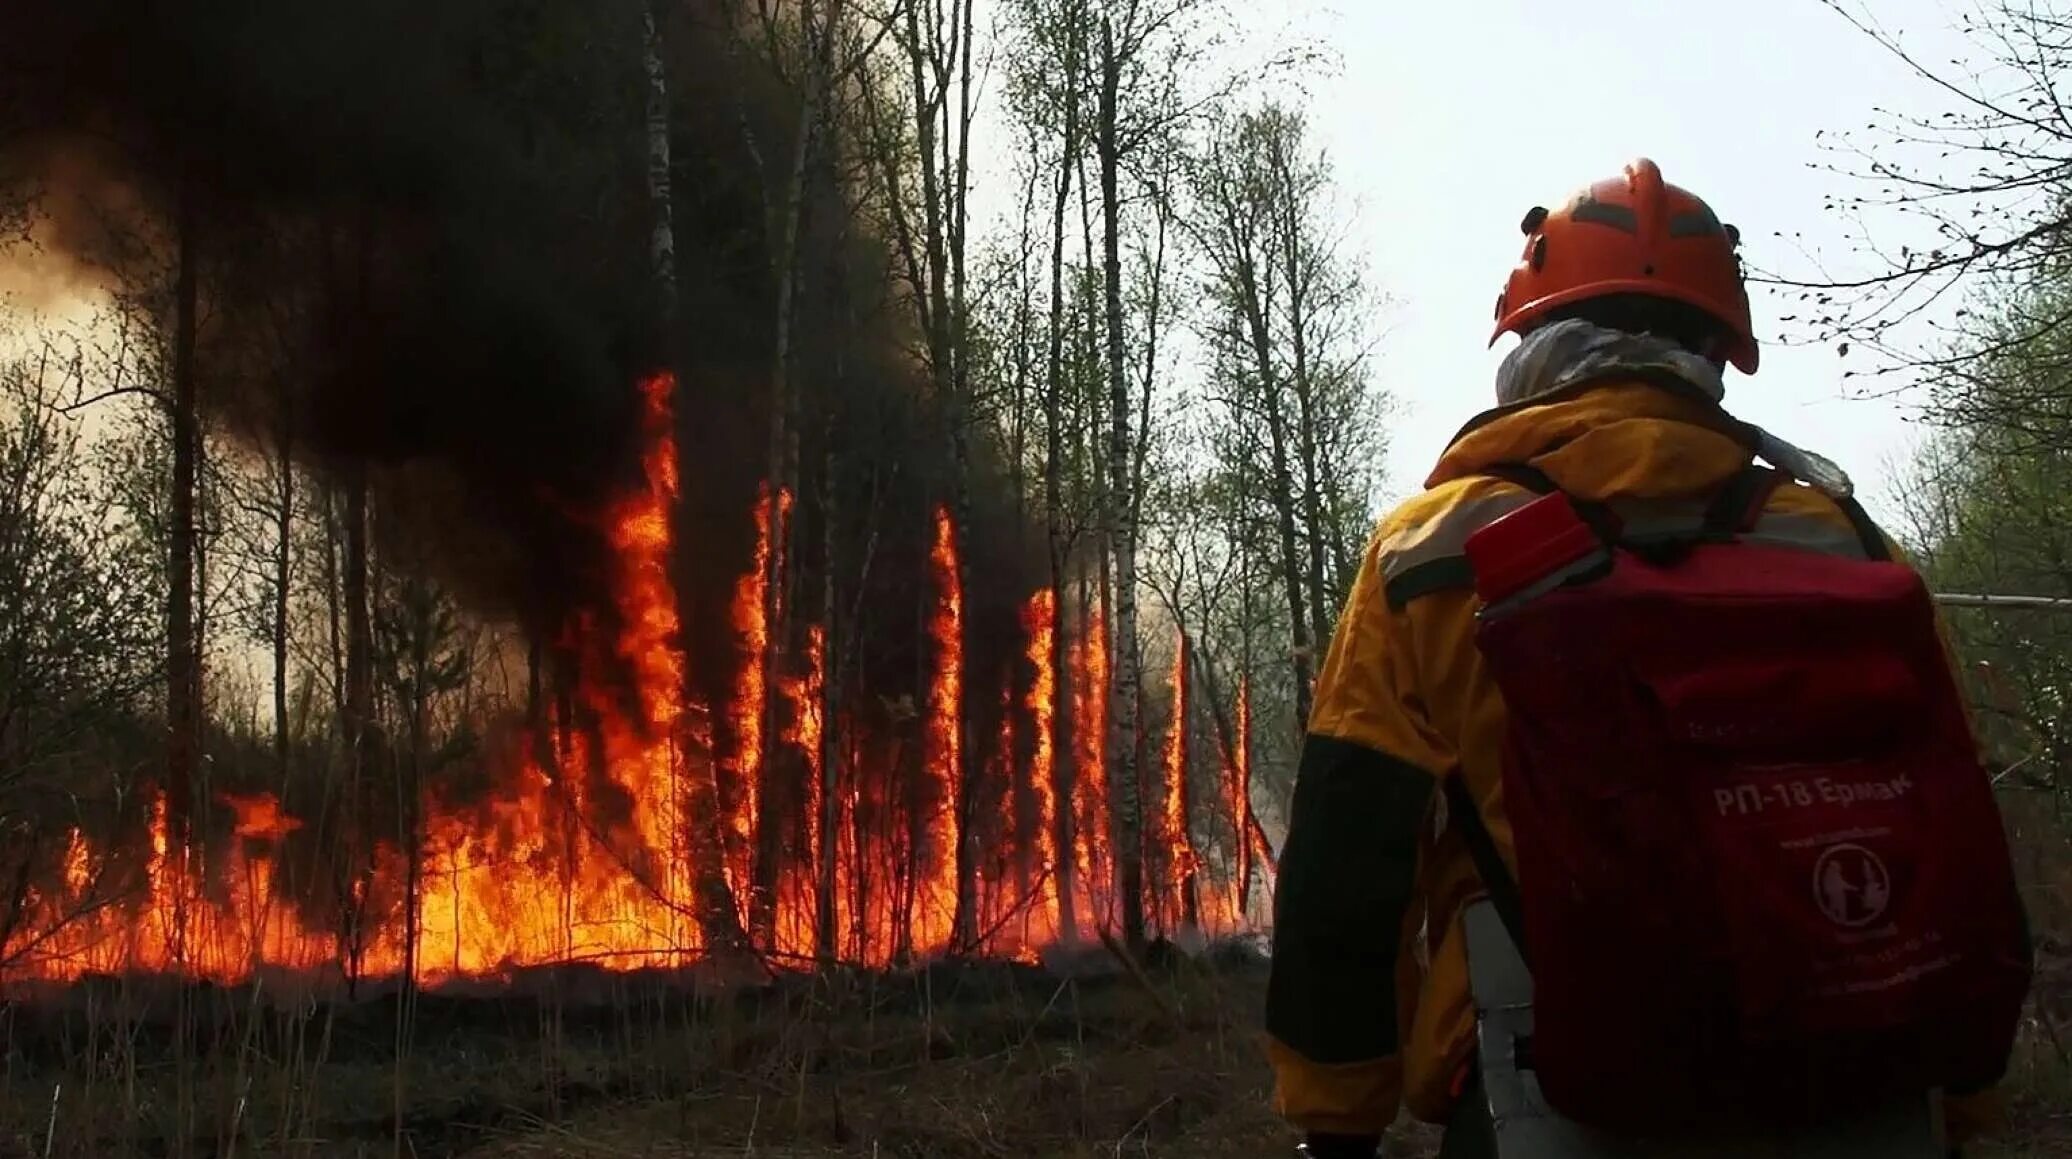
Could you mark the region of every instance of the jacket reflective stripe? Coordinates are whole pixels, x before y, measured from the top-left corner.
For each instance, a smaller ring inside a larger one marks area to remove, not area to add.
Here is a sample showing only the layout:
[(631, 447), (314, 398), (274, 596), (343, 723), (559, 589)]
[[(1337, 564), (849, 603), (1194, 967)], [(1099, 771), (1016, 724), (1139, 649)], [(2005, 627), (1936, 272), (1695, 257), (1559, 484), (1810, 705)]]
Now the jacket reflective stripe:
[(1739, 536), (1741, 542), (1766, 546), (1802, 549), (1828, 555), (1861, 559), (1867, 558), (1862, 539), (1853, 527), (1812, 513), (1771, 513), (1764, 514), (1753, 530)]
[(1481, 527), (1534, 501), (1538, 496), (1519, 488), (1505, 487), (1447, 509), (1433, 520), (1400, 530), (1378, 545), (1376, 552), (1384, 583), (1395, 580), (1419, 565), (1463, 555), (1465, 540)]
[[(1465, 540), (1480, 528), (1534, 501), (1538, 496), (1519, 488), (1507, 486), (1445, 510), (1438, 518), (1396, 532), (1377, 546), (1377, 560), (1393, 606), (1400, 607), (1416, 596), (1473, 582), (1465, 566)], [(1839, 514), (1829, 517), (1809, 512), (1782, 512), (1767, 511), (1752, 530), (1739, 535), (1740, 542), (1764, 546), (1797, 549), (1850, 558), (1866, 558), (1861, 539)], [(1702, 523), (1706, 504), (1685, 500), (1615, 500), (1607, 504), (1620, 516), (1626, 535), (1641, 540), (1691, 533)], [(1398, 583), (1415, 569), (1420, 579), (1435, 575), (1442, 581)]]

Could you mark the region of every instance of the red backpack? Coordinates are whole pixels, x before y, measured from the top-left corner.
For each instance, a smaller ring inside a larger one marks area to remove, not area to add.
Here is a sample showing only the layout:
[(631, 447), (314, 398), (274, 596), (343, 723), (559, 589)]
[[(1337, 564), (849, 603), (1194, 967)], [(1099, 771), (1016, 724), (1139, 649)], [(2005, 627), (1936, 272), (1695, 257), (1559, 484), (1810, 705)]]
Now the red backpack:
[(1700, 526), (1664, 538), (1629, 535), (1609, 508), (1570, 500), (1535, 470), (1492, 471), (1547, 494), (1476, 532), (1465, 545), (1480, 602), (1477, 643), (1508, 710), (1501, 799), (1515, 841), (1515, 881), (1457, 776), (1447, 778), (1450, 804), (1492, 898), (1535, 977), (1531, 1064), (1551, 1105), (1572, 1119), (1621, 1131), (1709, 1118), (1799, 1120), (1942, 1089), (1982, 1089), (2002, 1077), (2030, 979), (2030, 944), (2003, 828), (1921, 578), (1891, 555), (1859, 506), (1844, 500), (1867, 559), (1767, 543), (1757, 523), (1780, 475), (1754, 467), (1713, 501)]

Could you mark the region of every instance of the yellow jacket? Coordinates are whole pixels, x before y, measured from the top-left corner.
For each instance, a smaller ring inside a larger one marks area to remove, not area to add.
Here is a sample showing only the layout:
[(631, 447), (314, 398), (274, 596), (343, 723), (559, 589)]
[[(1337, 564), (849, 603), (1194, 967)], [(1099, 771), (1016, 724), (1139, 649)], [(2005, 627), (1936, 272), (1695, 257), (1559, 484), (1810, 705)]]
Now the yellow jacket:
[[(1752, 453), (1717, 406), (1639, 382), (1615, 381), (1485, 413), (1454, 439), (1419, 493), (1382, 520), (1367, 549), (1320, 673), (1275, 895), (1275, 946), (1266, 1020), (1278, 1111), (1300, 1130), (1329, 1134), (1379, 1135), (1405, 1106), (1419, 1120), (1445, 1122), (1472, 1051), (1474, 1026), (1459, 912), (1482, 888), (1458, 829), (1439, 825), (1439, 777), (1462, 776), (1506, 860), (1513, 858), (1498, 776), (1505, 709), (1474, 644), (1475, 597), (1462, 583), (1461, 545), (1470, 532), (1536, 496), (1480, 472), (1500, 463), (1529, 463), (1575, 497), (1666, 511), (1698, 506), (1750, 464)], [(1845, 510), (1814, 488), (1786, 484), (1771, 496), (1753, 537), (1861, 556), (1863, 540)], [(1951, 1134), (1960, 1138), (1988, 1106), (1951, 1099)]]

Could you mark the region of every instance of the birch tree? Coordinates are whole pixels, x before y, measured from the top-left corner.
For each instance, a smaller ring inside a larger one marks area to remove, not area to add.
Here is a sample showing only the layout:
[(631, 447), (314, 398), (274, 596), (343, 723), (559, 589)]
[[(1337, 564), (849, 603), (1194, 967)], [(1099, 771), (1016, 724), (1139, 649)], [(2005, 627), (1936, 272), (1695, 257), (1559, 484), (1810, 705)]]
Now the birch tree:
[[(675, 371), (678, 298), (673, 203), (670, 175), (672, 152), (668, 80), (659, 23), (652, 2), (643, 11), (643, 61), (647, 85), (645, 111), (650, 262), (659, 332), (659, 348), (664, 351), (668, 370)], [(687, 812), (696, 828), (688, 841), (697, 896), (696, 915), (707, 945), (731, 952), (746, 945), (733, 895), (726, 878), (717, 769), (712, 753), (692, 751), (686, 763)]]
[[(879, 191), (892, 224), (905, 291), (923, 342), (922, 359), (950, 452), (947, 501), (955, 528), (968, 528), (971, 514), (972, 362), (968, 267), (970, 156), (975, 99), (974, 55), (976, 39), (974, 0), (906, 0), (876, 15), (902, 60), (906, 90), (895, 97), (865, 72), (864, 97), (874, 105), (868, 120), (875, 128)], [(960, 716), (953, 799), (933, 806), (950, 810), (956, 848), (932, 852), (954, 860), (955, 892), (951, 945), (957, 953), (976, 949), (978, 850), (973, 846), (970, 810), (977, 746)], [(969, 565), (962, 551), (957, 554), (959, 585), (968, 589)]]
[[(1066, 428), (1067, 222), (1077, 169), (1085, 144), (1083, 104), (1089, 0), (1020, 0), (1014, 14), (1021, 42), (1010, 66), (1010, 101), (1016, 117), (1031, 132), (1031, 166), (1051, 164), (1047, 292), (1041, 408), (1043, 426), (1041, 504), (1047, 550), (1049, 604), (1056, 618), (1047, 665), (1054, 674), (1068, 672), (1069, 642), (1064, 629), (1068, 590), (1069, 521), (1066, 510), (1065, 475), (1069, 436)], [(1051, 750), (1054, 754), (1055, 847), (1059, 854), (1053, 870), (1060, 916), (1060, 936), (1069, 943), (1078, 936), (1076, 843), (1078, 827), (1070, 803), (1074, 800), (1075, 766), (1065, 755), (1073, 751), (1072, 697), (1060, 694), (1053, 708)]]
[(1335, 230), (1329, 160), (1306, 143), (1301, 117), (1285, 107), (1267, 105), (1230, 115), (1209, 132), (1190, 163), (1188, 233), (1203, 266), (1205, 310), (1196, 322), (1210, 358), (1206, 388), (1214, 420), (1209, 434), (1217, 494), (1230, 511), (1229, 534), (1237, 539), (1244, 606), (1233, 619), (1247, 644), (1260, 623), (1252, 599), (1255, 561), (1264, 561), (1278, 607), (1271, 630), (1283, 634), (1291, 709), (1286, 727), (1267, 735), (1270, 748), (1289, 749), (1307, 726), (1315, 662), (1331, 631), (1374, 515), (1372, 494), (1386, 448), (1381, 422), (1388, 400), (1370, 374), (1373, 300)]
[[(1113, 621), (1116, 643), (1109, 714), (1118, 814), (1117, 840), (1124, 942), (1141, 946), (1144, 932), (1142, 859), (1144, 824), (1140, 763), (1145, 753), (1138, 712), (1142, 676), (1137, 624), (1137, 443), (1131, 434), (1132, 414), (1122, 263), (1126, 174), (1143, 156), (1170, 153), (1175, 133), (1196, 110), (1201, 97), (1188, 82), (1205, 54), (1201, 35), (1205, 18), (1220, 6), (1217, 0), (1104, 0), (1100, 7), (1095, 73), (1096, 103), (1093, 143), (1098, 160), (1108, 429), (1108, 485), (1103, 519), (1108, 549), (1115, 566)], [(1147, 348), (1156, 350), (1155, 336), (1146, 335)]]

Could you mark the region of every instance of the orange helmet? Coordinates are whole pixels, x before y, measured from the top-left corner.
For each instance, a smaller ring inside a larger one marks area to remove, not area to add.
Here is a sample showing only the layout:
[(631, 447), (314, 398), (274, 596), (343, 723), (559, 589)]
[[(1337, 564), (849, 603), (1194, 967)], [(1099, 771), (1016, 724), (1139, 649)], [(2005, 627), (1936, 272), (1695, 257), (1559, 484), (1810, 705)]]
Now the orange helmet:
[(1760, 361), (1737, 251), (1740, 234), (1732, 225), (1722, 225), (1706, 203), (1688, 191), (1665, 183), (1657, 164), (1642, 157), (1626, 167), (1623, 176), (1595, 182), (1555, 212), (1536, 206), (1520, 226), (1527, 237), (1524, 252), (1497, 302), (1491, 344), (1505, 332), (1523, 333), (1560, 306), (1607, 295), (1636, 294), (1671, 300), (1697, 308), (1719, 322), (1731, 338), (1722, 355), (1745, 374), (1754, 374)]

